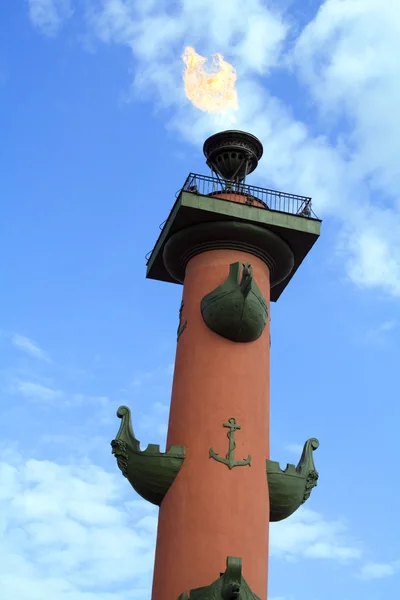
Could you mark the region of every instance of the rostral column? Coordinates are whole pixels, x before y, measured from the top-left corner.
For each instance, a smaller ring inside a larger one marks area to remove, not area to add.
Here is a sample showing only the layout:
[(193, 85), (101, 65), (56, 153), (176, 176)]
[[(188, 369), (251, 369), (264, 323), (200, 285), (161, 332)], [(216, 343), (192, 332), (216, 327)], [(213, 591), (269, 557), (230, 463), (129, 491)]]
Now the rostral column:
[(251, 134), (239, 131), (224, 131), (211, 136), (204, 144), (204, 153), (212, 176), (189, 175), (165, 223), (147, 264), (147, 278), (184, 285), (177, 332), (177, 344), (166, 452), (161, 452), (158, 445), (150, 445), (143, 451), (133, 433), (129, 408), (123, 406), (117, 410), (122, 423), (112, 447), (120, 468), (135, 490), (145, 499), (160, 506), (152, 596), (152, 600), (267, 599), (268, 538), (269, 522), (287, 518), (308, 498), (318, 479), (312, 455), (319, 442), (314, 438), (307, 440), (297, 466), (289, 465), (284, 471), (269, 457), (270, 319), (270, 301), (276, 302), (319, 235), (321, 222), (312, 212), (310, 198), (245, 185), (246, 176), (256, 168), (263, 151), (260, 141)]

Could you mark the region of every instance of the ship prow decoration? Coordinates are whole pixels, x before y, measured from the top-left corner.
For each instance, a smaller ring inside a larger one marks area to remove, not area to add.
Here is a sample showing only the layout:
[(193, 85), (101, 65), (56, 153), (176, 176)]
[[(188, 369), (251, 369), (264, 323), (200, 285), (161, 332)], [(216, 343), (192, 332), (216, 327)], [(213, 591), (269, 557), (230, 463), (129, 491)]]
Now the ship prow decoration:
[(181, 594), (178, 600), (261, 600), (258, 596), (253, 593), (242, 575), (242, 562), (241, 558), (228, 556), (226, 564), (227, 564), (225, 573), (222, 573), (218, 579), (209, 585), (191, 590), (189, 597), (186, 593)]
[(124, 475), (138, 494), (147, 501), (159, 506), (180, 470), (185, 456), (185, 446), (172, 445), (166, 453), (160, 452), (160, 446), (155, 444), (149, 444), (145, 450), (140, 450), (140, 442), (136, 439), (132, 426), (130, 409), (126, 406), (120, 406), (116, 414), (122, 421), (116, 438), (111, 442), (112, 452), (116, 457), (118, 466)]
[(319, 475), (316, 470), (313, 458), (313, 453), (319, 446), (319, 441), (315, 438), (310, 438), (304, 445), (302, 454), (297, 467), (292, 464), (288, 464), (284, 470), (281, 469), (279, 462), (267, 460), (267, 477), (269, 489), (270, 503), (270, 521), (275, 522), (285, 519), (294, 513), (310, 496), (312, 490), (317, 484)]
[(218, 335), (235, 342), (252, 342), (258, 339), (263, 333), (268, 317), (268, 308), (267, 303), (263, 296), (254, 279), (253, 272), (251, 265), (237, 262), (230, 265), (229, 275), (225, 282), (211, 292), (204, 296), (201, 302), (201, 313), (204, 321), (208, 328)]

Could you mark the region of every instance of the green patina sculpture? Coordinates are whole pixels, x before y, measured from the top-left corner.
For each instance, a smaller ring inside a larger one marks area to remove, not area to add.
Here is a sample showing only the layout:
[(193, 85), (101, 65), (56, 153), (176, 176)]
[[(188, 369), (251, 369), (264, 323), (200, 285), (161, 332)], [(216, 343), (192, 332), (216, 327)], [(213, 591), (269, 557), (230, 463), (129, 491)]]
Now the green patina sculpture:
[(179, 341), (179, 339), (185, 329), (186, 329), (187, 325), (187, 320), (186, 318), (182, 324), (182, 313), (184, 305), (184, 304), (182, 300), (179, 312), (179, 320), (177, 332), (177, 341)]
[(269, 489), (270, 503), (270, 521), (273, 522), (282, 520), (288, 517), (296, 511), (309, 497), (313, 488), (317, 485), (318, 474), (315, 468), (313, 457), (313, 451), (319, 447), (319, 441), (315, 438), (311, 438), (305, 443), (301, 457), (297, 467), (292, 464), (288, 464), (285, 470), (282, 470), (278, 462), (267, 460), (267, 477)]
[(242, 576), (242, 563), (241, 558), (231, 557), (227, 557), (227, 566), (226, 570), (215, 582), (208, 586), (198, 588), (191, 590), (189, 597), (186, 593), (181, 594), (178, 600), (260, 600), (260, 598), (254, 594)]
[(228, 466), (230, 470), (231, 468), (238, 466), (244, 466), (251, 465), (251, 458), (250, 454), (246, 459), (239, 461), (234, 460), (234, 451), (236, 447), (236, 444), (234, 439), (235, 431), (242, 428), (236, 423), (236, 419), (232, 417), (227, 422), (223, 423), (223, 426), (229, 428), (229, 432), (227, 434), (229, 441), (229, 448), (225, 458), (221, 457), (216, 453), (214, 452), (213, 448), (210, 448), (209, 453), (209, 457)]
[(160, 452), (160, 445), (150, 444), (144, 451), (140, 450), (140, 442), (135, 437), (132, 427), (130, 409), (125, 406), (120, 406), (116, 414), (122, 421), (116, 438), (111, 442), (112, 452), (116, 457), (118, 466), (137, 493), (146, 500), (159, 506), (181, 468), (185, 455), (185, 448), (181, 446), (173, 446), (165, 453)]
[[(252, 342), (258, 339), (263, 332), (268, 318), (268, 306), (254, 279), (251, 265), (238, 262), (230, 265), (230, 271), (227, 280), (221, 285), (204, 297), (201, 302), (201, 314), (206, 325), (215, 333), (234, 342)], [(241, 269), (242, 274), (240, 279)]]

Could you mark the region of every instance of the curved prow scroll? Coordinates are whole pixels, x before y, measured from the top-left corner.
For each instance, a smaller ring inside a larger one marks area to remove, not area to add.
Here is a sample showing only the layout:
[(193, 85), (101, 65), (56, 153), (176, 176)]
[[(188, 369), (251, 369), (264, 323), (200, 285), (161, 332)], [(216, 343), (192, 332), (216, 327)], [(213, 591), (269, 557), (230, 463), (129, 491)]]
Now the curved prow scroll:
[(129, 408), (125, 406), (120, 406), (116, 414), (122, 421), (116, 438), (111, 442), (112, 452), (116, 457), (118, 466), (137, 493), (143, 498), (154, 504), (159, 506), (176, 477), (182, 465), (185, 455), (185, 448), (181, 446), (173, 446), (165, 453), (160, 452), (159, 445), (151, 444), (144, 450), (140, 450), (140, 442), (135, 437), (131, 421), (131, 413)]
[(191, 590), (189, 597), (186, 593), (181, 594), (178, 600), (260, 600), (260, 598), (253, 593), (248, 585), (242, 575), (242, 562), (241, 558), (233, 557), (227, 557), (227, 565), (225, 573), (222, 573), (219, 578), (210, 585)]
[(288, 517), (296, 511), (310, 496), (312, 489), (316, 486), (319, 475), (315, 468), (313, 457), (313, 451), (319, 447), (319, 441), (315, 438), (311, 438), (305, 442), (301, 458), (296, 468), (293, 464), (288, 464), (285, 470), (282, 470), (278, 462), (267, 460), (267, 477), (269, 489), (270, 503), (270, 521), (273, 522), (282, 520)]

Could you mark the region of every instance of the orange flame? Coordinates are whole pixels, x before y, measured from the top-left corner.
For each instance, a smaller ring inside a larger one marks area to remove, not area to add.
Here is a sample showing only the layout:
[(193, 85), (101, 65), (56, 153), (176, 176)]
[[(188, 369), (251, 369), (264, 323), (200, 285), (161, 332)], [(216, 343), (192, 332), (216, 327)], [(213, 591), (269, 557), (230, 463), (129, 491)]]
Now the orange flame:
[(237, 77), (236, 72), (232, 65), (226, 62), (220, 53), (216, 53), (213, 57), (210, 70), (206, 70), (205, 65), (208, 59), (197, 54), (193, 47), (185, 47), (182, 58), (186, 66), (183, 76), (185, 91), (187, 97), (192, 103), (196, 107), (203, 111), (210, 113), (225, 114), (229, 108), (238, 109), (238, 102), (237, 93), (235, 89), (235, 84)]

